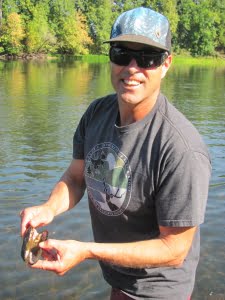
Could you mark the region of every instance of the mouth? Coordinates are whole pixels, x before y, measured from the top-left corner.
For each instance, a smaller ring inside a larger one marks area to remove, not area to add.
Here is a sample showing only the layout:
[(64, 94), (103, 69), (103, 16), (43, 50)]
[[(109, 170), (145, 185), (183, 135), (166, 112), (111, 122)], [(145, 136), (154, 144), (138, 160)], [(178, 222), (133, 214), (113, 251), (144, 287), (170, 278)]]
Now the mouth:
[(128, 87), (136, 87), (140, 86), (142, 82), (138, 80), (130, 79), (122, 79), (123, 84)]

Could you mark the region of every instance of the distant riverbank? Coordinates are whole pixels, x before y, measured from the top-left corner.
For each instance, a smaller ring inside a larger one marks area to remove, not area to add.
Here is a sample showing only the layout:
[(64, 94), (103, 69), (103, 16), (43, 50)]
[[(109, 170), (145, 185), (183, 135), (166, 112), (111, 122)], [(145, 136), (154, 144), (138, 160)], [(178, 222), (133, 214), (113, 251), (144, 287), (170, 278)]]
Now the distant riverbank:
[(206, 66), (225, 66), (225, 57), (203, 57), (197, 57), (178, 55), (174, 54), (173, 58), (173, 62), (176, 64), (183, 64), (199, 66), (203, 65)]
[[(0, 56), (0, 60), (6, 61), (7, 60), (45, 60), (56, 61), (60, 60), (67, 61), (73, 61), (77, 60), (90, 63), (104, 63), (109, 62), (109, 60), (108, 55), (59, 55), (37, 54), (28, 54), (26, 55), (18, 56), (14, 56), (4, 55)], [(173, 63), (176, 64), (190, 65), (201, 66), (225, 66), (225, 55), (206, 57), (194, 57), (190, 55), (181, 55), (174, 53), (173, 54)]]
[[(193, 57), (189, 55), (181, 55), (173, 54), (173, 63), (176, 64), (183, 64), (201, 66), (199, 65), (210, 66), (220, 66), (224, 65), (225, 67), (225, 56), (205, 57)], [(61, 59), (66, 60), (80, 60), (85, 62), (94, 63), (104, 63), (109, 61), (109, 59), (107, 55), (94, 55), (74, 56), (70, 56), (66, 55), (68, 56), (48, 56), (48, 59), (55, 60)]]

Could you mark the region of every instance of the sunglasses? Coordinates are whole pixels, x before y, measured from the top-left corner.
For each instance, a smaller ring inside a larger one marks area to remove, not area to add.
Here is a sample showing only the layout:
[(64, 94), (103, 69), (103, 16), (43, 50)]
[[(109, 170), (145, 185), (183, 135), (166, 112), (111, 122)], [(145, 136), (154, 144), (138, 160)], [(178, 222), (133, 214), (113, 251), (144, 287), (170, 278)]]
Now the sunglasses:
[(133, 58), (134, 59), (135, 59), (138, 66), (138, 67), (143, 68), (149, 68), (153, 69), (158, 67), (163, 64), (163, 63), (168, 56), (168, 52), (149, 52), (149, 50), (136, 50), (138, 51), (127, 49), (128, 48), (116, 47), (111, 47), (109, 53), (110, 60), (111, 62), (121, 66), (128, 66)]

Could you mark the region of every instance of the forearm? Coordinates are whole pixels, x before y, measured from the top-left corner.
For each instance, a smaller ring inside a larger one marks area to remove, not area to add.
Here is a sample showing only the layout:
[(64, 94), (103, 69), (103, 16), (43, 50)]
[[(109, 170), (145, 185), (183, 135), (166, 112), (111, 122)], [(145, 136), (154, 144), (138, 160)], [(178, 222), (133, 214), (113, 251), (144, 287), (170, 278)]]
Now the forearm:
[(50, 195), (48, 201), (43, 205), (46, 205), (50, 207), (54, 212), (55, 216), (66, 211), (71, 209), (72, 208), (79, 202), (83, 195), (85, 190), (85, 184), (83, 178), (83, 176), (74, 176), (71, 171), (71, 166), (70, 166), (63, 175), (59, 181), (55, 186)]
[(99, 260), (104, 261), (108, 263), (125, 267), (136, 268), (143, 268), (165, 266), (172, 266), (181, 264), (179, 257), (175, 257), (163, 243), (161, 240), (154, 240), (150, 241), (146, 241), (133, 243), (119, 244), (92, 244), (89, 250), (90, 258)]
[(83, 195), (83, 193), (78, 187), (76, 188), (75, 184), (69, 184), (63, 180), (61, 179), (55, 186), (50, 195), (48, 201), (43, 205), (46, 205), (50, 207), (54, 212), (55, 216), (60, 214), (74, 207), (79, 201)]
[(103, 243), (91, 243), (87, 245), (89, 258), (104, 261), (109, 263), (126, 267), (137, 268), (155, 267), (164, 266), (178, 266), (182, 264), (189, 250), (192, 243), (193, 236), (196, 229), (195, 227), (187, 229), (184, 233), (179, 233), (179, 238), (176, 234), (174, 235), (166, 236), (160, 235), (158, 238), (151, 240), (134, 242), (130, 243), (109, 243), (111, 244)]
[[(82, 242), (74, 240), (61, 241), (57, 240), (48, 240), (40, 244), (40, 247), (47, 250), (48, 256), (47, 260), (41, 260), (31, 267), (52, 271), (59, 275), (63, 275), (78, 264), (88, 259), (93, 259), (106, 262), (107, 263), (130, 268), (143, 268), (165, 266), (178, 266), (182, 264), (191, 246), (196, 227), (182, 228), (178, 228), (160, 227), (160, 236), (157, 238), (152, 240), (127, 243), (104, 243)], [(50, 257), (51, 249), (55, 250), (52, 257)], [(59, 254), (55, 257), (55, 251)]]
[[(94, 259), (116, 265), (131, 268), (140, 268), (177, 265), (171, 262), (171, 258), (166, 249), (162, 249), (163, 245), (157, 240), (148, 241), (132, 243), (116, 244), (93, 243), (74, 241), (76, 240), (64, 240), (62, 241), (50, 239), (40, 244), (41, 248), (48, 250), (48, 259), (44, 260), (41, 260), (31, 267), (52, 271), (59, 275), (63, 275), (72, 268), (87, 259)], [(54, 253), (51, 258), (51, 249), (54, 249)], [(59, 255), (55, 256), (55, 251), (56, 249)]]

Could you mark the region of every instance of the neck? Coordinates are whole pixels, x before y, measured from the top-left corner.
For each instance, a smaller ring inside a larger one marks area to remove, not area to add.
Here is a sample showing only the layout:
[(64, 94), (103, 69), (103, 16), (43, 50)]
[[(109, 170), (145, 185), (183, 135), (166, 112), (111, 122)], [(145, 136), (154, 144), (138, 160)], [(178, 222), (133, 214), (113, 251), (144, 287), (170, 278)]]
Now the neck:
[(156, 102), (157, 98), (158, 95), (151, 99), (151, 101), (144, 101), (135, 105), (136, 104), (125, 103), (125, 102), (121, 100), (117, 101), (119, 102), (120, 122), (120, 126), (124, 126), (129, 125), (138, 121), (142, 120), (145, 116), (151, 112)]

